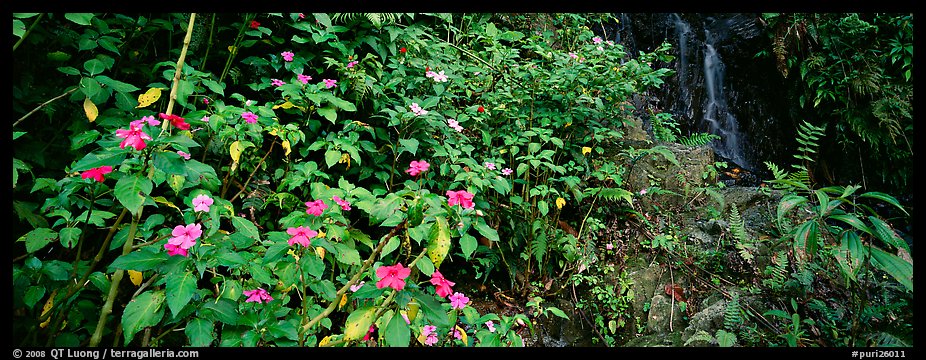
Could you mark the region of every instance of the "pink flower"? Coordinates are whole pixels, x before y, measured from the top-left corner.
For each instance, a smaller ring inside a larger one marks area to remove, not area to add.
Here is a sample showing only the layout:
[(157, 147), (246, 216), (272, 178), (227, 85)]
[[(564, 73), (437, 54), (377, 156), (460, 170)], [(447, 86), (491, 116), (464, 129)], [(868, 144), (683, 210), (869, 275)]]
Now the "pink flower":
[(190, 154), (183, 151), (178, 150), (176, 153), (186, 160), (190, 160), (191, 156)]
[(285, 51), (281, 53), (281, 55), (285, 61), (290, 62), (294, 60), (294, 56), (295, 54), (289, 51)]
[(332, 198), (337, 204), (341, 206), (342, 210), (347, 211), (351, 210), (350, 204), (348, 201), (344, 200), (337, 196), (333, 196)]
[(297, 76), (299, 81), (304, 84), (308, 84), (309, 81), (312, 80), (312, 77), (307, 75), (299, 74)]
[(210, 101), (209, 100), (209, 99), (204, 97), (203, 99), (203, 103), (207, 105), (208, 105)]
[(421, 334), (426, 337), (436, 333), (436, 326), (430, 325), (426, 325), (424, 326), (423, 326)]
[(243, 295), (248, 296), (246, 302), (254, 302), (263, 303), (268, 302), (274, 300), (267, 291), (261, 288), (253, 290), (248, 290), (242, 291)]
[(569, 55), (569, 56), (574, 59), (578, 59), (578, 57), (576, 53), (571, 52), (567, 54)]
[(459, 122), (454, 119), (449, 119), (447, 120), (448, 126), (452, 128), (458, 132), (462, 132), (463, 131), (463, 127), (459, 125)]
[(173, 238), (168, 240), (168, 244), (176, 245), (185, 250), (195, 245), (196, 241), (202, 234), (201, 225), (197, 223), (193, 224), (183, 225), (177, 225), (172, 231)]
[(194, 207), (194, 211), (201, 211), (208, 212), (210, 207), (214, 202), (212, 198), (205, 194), (200, 194), (191, 201)]
[(474, 208), (474, 204), (472, 200), (475, 195), (465, 190), (460, 190), (458, 191), (447, 191), (446, 194), (448, 197), (448, 205), (453, 206), (458, 204), (462, 207), (466, 209), (470, 209)]
[(602, 42), (602, 38), (598, 36), (596, 36), (592, 38), (594, 44), (600, 44)]
[(607, 250), (612, 250), (613, 248), (613, 244), (611, 243), (607, 243), (605, 246)]
[(365, 283), (365, 281), (362, 281), (356, 284), (352, 285), (351, 285), (349, 289), (353, 292), (355, 292), (359, 290)]
[(258, 115), (255, 114), (251, 112), (245, 112), (240, 116), (246, 120), (246, 122), (251, 124), (256, 123), (258, 119)]
[(285, 82), (279, 79), (272, 79), (271, 84), (277, 87), (287, 84)]
[(182, 248), (178, 245), (167, 243), (164, 246), (165, 250), (166, 249), (169, 256), (179, 255), (187, 257), (188, 255), (188, 250)]
[(447, 82), (448, 79), (446, 75), (444, 75), (444, 71), (443, 70), (438, 73), (431, 71), (427, 71), (426, 73), (426, 77), (431, 78), (436, 82)]
[(434, 333), (430, 333), (425, 340), (425, 345), (430, 346), (432, 346), (438, 342), (439, 340), (436, 334)]
[(485, 165), (486, 168), (490, 170), (494, 170), (496, 169), (496, 165), (494, 163), (490, 162), (486, 162)]
[(300, 19), (304, 19), (305, 17), (306, 16), (302, 13), (299, 13), (298, 16)]
[(325, 87), (330, 89), (331, 88), (335, 86), (337, 81), (332, 79), (323, 79), (323, 81), (325, 85)]
[(321, 199), (310, 202), (306, 202), (305, 204), (307, 207), (306, 213), (317, 216), (321, 216), (324, 210), (328, 208), (327, 204), (322, 201)]
[(459, 330), (455, 327), (452, 331), (453, 337), (458, 340), (462, 340), (462, 335)]
[(400, 313), (401, 317), (402, 316), (406, 323), (410, 325), (410, 320), (409, 320), (407, 315), (404, 313)]
[(601, 46), (598, 46), (597, 49), (598, 51), (602, 51), (605, 49)]
[(358, 61), (350, 61), (352, 62), (348, 62), (346, 66), (347, 68), (351, 68), (355, 65), (359, 63)]
[(506, 168), (501, 171), (501, 173), (506, 176), (507, 176), (513, 173), (513, 170), (509, 168)]
[(142, 117), (139, 121), (143, 123), (147, 123), (147, 124), (152, 126), (156, 126), (160, 125), (161, 121), (160, 121), (149, 115), (149, 116)]
[(380, 266), (376, 271), (376, 275), (381, 279), (376, 284), (377, 288), (381, 289), (386, 287), (390, 287), (398, 291), (403, 289), (405, 285), (404, 279), (410, 275), (411, 269), (409, 268), (405, 268), (400, 262), (392, 266)]
[(301, 226), (295, 228), (291, 227), (287, 229), (287, 234), (293, 236), (288, 240), (288, 245), (293, 246), (291, 245), (298, 244), (308, 248), (311, 244), (311, 239), (318, 235), (317, 231)]
[(432, 277), (430, 281), (436, 288), (436, 294), (441, 297), (446, 297), (451, 294), (452, 290), (451, 287), (456, 284), (444, 278), (444, 277), (440, 272), (435, 270), (432, 274)]
[(495, 332), (494, 322), (490, 320), (486, 322), (485, 323), (490, 332)]
[(204, 117), (200, 120), (207, 123), (210, 121), (210, 120), (208, 116), (202, 116)]
[(144, 140), (151, 140), (152, 138), (141, 130), (142, 126), (141, 124), (130, 124), (129, 129), (127, 130), (120, 129), (116, 130), (116, 136), (124, 139), (120, 144), (120, 148), (123, 149), (127, 146), (131, 146), (137, 150), (141, 150), (145, 148), (146, 144)]
[(368, 331), (362, 340), (365, 341), (371, 340), (372, 336), (375, 331), (375, 325), (371, 325)]
[(92, 178), (99, 182), (104, 182), (104, 175), (112, 172), (112, 166), (103, 166), (84, 171), (80, 176), (84, 179)]
[(418, 161), (414, 161), (414, 160), (410, 162), (410, 167), (405, 171), (412, 176), (418, 176), (422, 172), (427, 171), (430, 165), (425, 160)]
[(639, 193), (641, 196), (646, 194), (647, 193), (647, 189), (643, 188), (645, 189), (641, 189)]
[(424, 110), (416, 103), (412, 103), (410, 106), (410, 110), (417, 115), (422, 116), (420, 115), (425, 115), (429, 112), (425, 110)]
[(463, 294), (459, 292), (455, 292), (454, 294), (449, 296), (450, 303), (453, 309), (463, 309), (469, 302), (469, 298)]
[(167, 120), (174, 126), (182, 130), (186, 130), (190, 129), (190, 125), (184, 121), (185, 119), (176, 115), (172, 114), (169, 115), (164, 113), (160, 113), (159, 116), (163, 119)]

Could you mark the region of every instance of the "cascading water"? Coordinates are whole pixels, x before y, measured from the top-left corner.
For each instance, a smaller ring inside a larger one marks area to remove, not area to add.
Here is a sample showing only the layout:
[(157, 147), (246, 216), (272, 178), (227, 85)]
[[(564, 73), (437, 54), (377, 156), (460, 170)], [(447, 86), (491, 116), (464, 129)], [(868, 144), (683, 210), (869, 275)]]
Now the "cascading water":
[(723, 87), (724, 71), (724, 65), (715, 47), (715, 40), (709, 30), (705, 29), (704, 68), (705, 91), (706, 95), (702, 119), (708, 127), (709, 132), (721, 137), (713, 142), (713, 146), (716, 153), (741, 167), (748, 168), (752, 167), (744, 157), (737, 120), (728, 109)]

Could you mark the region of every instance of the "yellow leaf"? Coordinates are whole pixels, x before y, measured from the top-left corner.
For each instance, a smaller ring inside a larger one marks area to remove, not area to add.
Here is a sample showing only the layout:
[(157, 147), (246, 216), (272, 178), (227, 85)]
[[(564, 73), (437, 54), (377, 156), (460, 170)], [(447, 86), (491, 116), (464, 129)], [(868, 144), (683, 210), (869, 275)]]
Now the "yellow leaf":
[(468, 339), (467, 334), (458, 324), (455, 328), (461, 335), (461, 340), (462, 340), (464, 344), (467, 344), (468, 343)]
[(416, 300), (411, 300), (407, 305), (407, 314), (406, 314), (409, 320), (410, 321), (414, 321), (416, 317), (420, 307)]
[(178, 211), (182, 213), (181, 209), (166, 199), (165, 197), (161, 196), (155, 196), (151, 198), (157, 203), (160, 204), (168, 205), (167, 206), (177, 210)]
[(318, 346), (320, 347), (323, 347), (327, 345), (330, 341), (331, 337), (330, 335), (325, 337), (319, 342)]
[(237, 50), (237, 47), (233, 46), (228, 46), (228, 50), (233, 54), (235, 54)]
[(349, 341), (362, 339), (366, 335), (372, 325), (377, 308), (372, 306), (355, 310), (346, 319), (344, 334), (344, 338)]
[(560, 209), (564, 206), (566, 202), (564, 198), (558, 197), (555, 201), (557, 208)]
[[(58, 290), (54, 290), (50, 295), (43, 307), (43, 312), (42, 310), (41, 316), (45, 316), (45, 314), (49, 312), (54, 305), (54, 299)], [(49, 316), (48, 319), (40, 324), (40, 328), (45, 328), (49, 325), (51, 320), (51, 316)]]
[(268, 132), (269, 134), (273, 136), (277, 136), (277, 129), (270, 129)]
[(148, 106), (154, 103), (160, 98), (161, 94), (161, 89), (154, 87), (149, 89), (143, 94), (139, 95), (138, 99), (139, 105), (135, 108), (143, 108)]
[(349, 153), (342, 153), (342, 154), (338, 162), (339, 163), (347, 163), (347, 169), (349, 169), (350, 168), (351, 160)]
[(317, 234), (316, 238), (324, 238), (326, 235), (327, 234), (323, 231), (319, 230)]
[(84, 99), (83, 106), (86, 115), (90, 122), (94, 122), (97, 117), (99, 112), (95, 104), (88, 98)]
[(140, 286), (141, 283), (143, 279), (143, 275), (141, 272), (134, 270), (127, 270), (128, 273), (131, 281), (134, 285), (139, 286)]
[(285, 103), (279, 104), (273, 106), (272, 109), (276, 109), (280, 108), (287, 109), (293, 108), (295, 105), (289, 101), (286, 101)]
[(582, 154), (585, 155), (589, 154), (592, 150), (592, 148), (590, 147), (582, 147)]
[(293, 249), (289, 249), (287, 253), (288, 254), (293, 256), (295, 261), (296, 262), (298, 263), (300, 256), (296, 254), (294, 250)]
[(285, 150), (285, 155), (288, 156), (291, 152), (291, 146), (289, 140), (285, 140), (282, 142), (282, 146)]
[(233, 172), (237, 167), (242, 151), (243, 150), (241, 146), (240, 141), (234, 141), (230, 146), (230, 155), (233, 161), (231, 168)]
[(320, 258), (324, 258), (326, 252), (325, 248), (319, 246), (315, 248), (316, 255)]
[(347, 294), (343, 294), (339, 303), (338, 308), (339, 310), (346, 304), (348, 299)]

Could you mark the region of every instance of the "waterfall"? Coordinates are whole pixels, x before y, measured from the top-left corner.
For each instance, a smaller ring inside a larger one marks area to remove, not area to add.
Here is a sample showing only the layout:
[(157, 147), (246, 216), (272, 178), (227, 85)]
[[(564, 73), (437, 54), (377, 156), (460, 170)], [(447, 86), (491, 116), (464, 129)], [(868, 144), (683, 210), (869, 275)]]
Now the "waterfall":
[(704, 59), (704, 82), (706, 95), (702, 118), (710, 133), (720, 136), (720, 139), (715, 140), (713, 146), (716, 153), (741, 167), (750, 168), (749, 164), (744, 157), (737, 120), (728, 108), (723, 86), (724, 74), (724, 65), (719, 54), (715, 48), (716, 40), (709, 30), (705, 28)]

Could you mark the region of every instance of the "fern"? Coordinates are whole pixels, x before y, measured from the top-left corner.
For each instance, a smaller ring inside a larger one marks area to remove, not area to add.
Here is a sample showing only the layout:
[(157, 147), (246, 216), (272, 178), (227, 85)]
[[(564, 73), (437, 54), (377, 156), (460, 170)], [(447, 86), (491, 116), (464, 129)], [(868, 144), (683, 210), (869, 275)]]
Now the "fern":
[(812, 156), (816, 153), (819, 146), (818, 142), (824, 134), (826, 124), (820, 127), (815, 126), (804, 120), (798, 127), (798, 135), (796, 140), (801, 145), (797, 148), (799, 153), (793, 156), (797, 159), (804, 162), (791, 166), (798, 170), (803, 170), (809, 172), (808, 165), (814, 162), (815, 160)]
[(720, 139), (719, 135), (708, 133), (696, 133), (689, 136), (679, 138), (678, 142), (684, 145), (694, 147), (702, 146), (711, 143), (713, 140)]
[(788, 272), (789, 260), (786, 252), (781, 251), (775, 254), (772, 258), (772, 264), (766, 267), (765, 273), (770, 276), (768, 279), (764, 279), (763, 283), (774, 290), (779, 290), (783, 288), (786, 281), (787, 281), (789, 273)]
[(911, 347), (912, 345), (906, 341), (896, 336), (889, 333), (883, 332), (879, 332), (869, 335), (868, 339), (872, 342), (871, 346), (876, 347)]
[(716, 340), (711, 334), (704, 330), (699, 330), (693, 334), (684, 344), (684, 346), (688, 346), (692, 343), (701, 341), (700, 342), (712, 343)]
[(744, 322), (744, 313), (740, 303), (738, 294), (734, 294), (731, 300), (727, 302), (724, 312), (723, 324), (725, 329), (732, 331), (737, 330)]
[(548, 241), (545, 229), (544, 224), (541, 220), (536, 220), (533, 224), (533, 236), (528, 245), (528, 249), (538, 263), (542, 263), (544, 257), (547, 253), (548, 249)]
[(738, 250), (740, 256), (746, 261), (751, 263), (754, 257), (751, 251), (756, 251), (755, 246), (751, 242), (745, 228), (745, 223), (740, 214), (736, 205), (732, 204), (729, 217), (730, 231), (733, 236), (735, 245)]
[(331, 19), (333, 23), (349, 23), (355, 21), (359, 18), (365, 19), (367, 21), (377, 28), (381, 28), (384, 25), (388, 25), (396, 23), (402, 16), (402, 13), (336, 13), (332, 15)]

